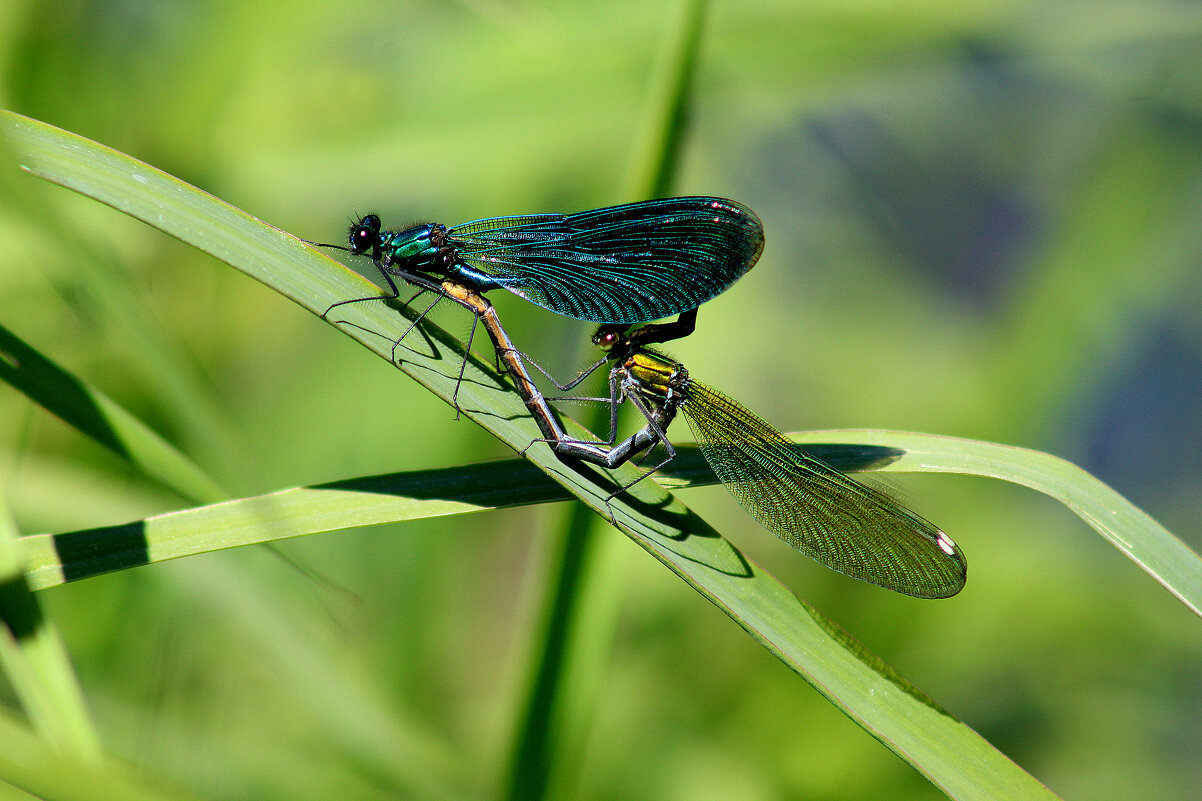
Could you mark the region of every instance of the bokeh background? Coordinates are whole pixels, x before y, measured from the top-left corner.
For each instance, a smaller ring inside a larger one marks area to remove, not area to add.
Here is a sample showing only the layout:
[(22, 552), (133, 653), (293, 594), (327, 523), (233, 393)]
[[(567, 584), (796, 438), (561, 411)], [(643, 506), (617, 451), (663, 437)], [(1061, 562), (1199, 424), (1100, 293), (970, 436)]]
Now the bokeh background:
[[(698, 333), (670, 349), (696, 376), (741, 400), (782, 428), (884, 427), (975, 437), (1046, 450), (1082, 464), (1198, 549), (1202, 506), (1202, 6), (1173, 0), (715, 2), (706, 20), (672, 193), (738, 197), (762, 215), (768, 244), (758, 267), (701, 314)], [(301, 237), (339, 242), (349, 216), (372, 210), (397, 223), (588, 208), (626, 201), (664, 52), (682, 14), (675, 0), (407, 2), (7, 2), (0, 7), (0, 104), (128, 152)], [(262, 549), (242, 549), (88, 580), (41, 595), (64, 634), (107, 747), (132, 763), (211, 798), (491, 797), (503, 772), (546, 560), (569, 509), (563, 505), (331, 534), (282, 544), (301, 571)], [(1029, 491), (976, 478), (926, 476), (897, 479), (909, 503), (954, 536), (971, 561), (969, 587), (952, 601), (926, 602), (893, 595), (809, 564), (755, 525), (720, 488), (690, 491), (685, 500), (774, 573), (1050, 787), (1068, 798), (1192, 798), (1202, 779), (1202, 628), (1196, 618), (1064, 508)], [(227, 267), (107, 208), (4, 167), (0, 176), (0, 320), (15, 332), (138, 414), (241, 495), (355, 476), (508, 457), (510, 452), (340, 332)], [(578, 798), (940, 798), (941, 794), (644, 553), (611, 529), (612, 639), (597, 643), (598, 692), (560, 788)], [(0, 477), (24, 532), (60, 531), (135, 520), (182, 503), (10, 389), (0, 386)], [(498, 297), (513, 338), (561, 373), (586, 362), (588, 326)], [(447, 308), (438, 321), (466, 335), (466, 315)]]

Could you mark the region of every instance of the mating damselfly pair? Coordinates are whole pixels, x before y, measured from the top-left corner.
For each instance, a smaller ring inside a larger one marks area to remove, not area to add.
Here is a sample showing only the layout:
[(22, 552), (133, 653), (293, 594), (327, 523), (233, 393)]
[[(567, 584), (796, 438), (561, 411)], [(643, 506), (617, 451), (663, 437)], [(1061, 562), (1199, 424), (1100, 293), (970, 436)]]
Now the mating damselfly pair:
[[(666, 431), (678, 413), (683, 413), (708, 463), (737, 500), (758, 522), (798, 550), (847, 575), (908, 595), (937, 599), (954, 595), (965, 585), (966, 563), (963, 554), (947, 535), (882, 491), (851, 478), (799, 448), (767, 422), (723, 394), (693, 379), (684, 366), (647, 347), (691, 334), (699, 306), (725, 290), (755, 265), (763, 248), (763, 227), (753, 211), (734, 201), (713, 197), (682, 197), (640, 202), (565, 215), (545, 214), (487, 218), (448, 227), (434, 222), (389, 232), (375, 214), (366, 215), (350, 227), (348, 252), (370, 257), (392, 294), (344, 300), (331, 307), (401, 295), (395, 278), (467, 308), (487, 330), (496, 351), (549, 445), (558, 456), (614, 468), (661, 445), (666, 456), (638, 479), (642, 481), (676, 456)], [(604, 442), (569, 438), (546, 397), (533, 381), (484, 292), (501, 287), (550, 311), (602, 324), (593, 341), (607, 354), (581, 376), (557, 386), (566, 392), (602, 365), (609, 364), (611, 434)], [(637, 409), (645, 424), (621, 443), (616, 434), (617, 409), (625, 401)], [(650, 322), (676, 316), (671, 323)]]

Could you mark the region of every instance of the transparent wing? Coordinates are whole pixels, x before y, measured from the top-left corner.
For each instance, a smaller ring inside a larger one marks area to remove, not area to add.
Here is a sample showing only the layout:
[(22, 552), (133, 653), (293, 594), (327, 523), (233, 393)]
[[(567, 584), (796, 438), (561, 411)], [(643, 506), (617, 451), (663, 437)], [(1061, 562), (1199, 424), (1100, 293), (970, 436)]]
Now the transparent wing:
[(966, 584), (966, 560), (954, 543), (934, 525), (906, 509), (887, 494), (858, 482), (802, 452), (780, 432), (741, 405), (709, 387), (690, 380), (683, 409), (704, 456), (738, 501), (759, 523), (808, 556), (847, 575), (911, 596), (938, 598), (954, 595)]
[(610, 323), (636, 323), (673, 316), (696, 307), (723, 291), (753, 266), (763, 248), (763, 230), (753, 211), (734, 201), (711, 197), (681, 197), (622, 205), (566, 215), (537, 215), (484, 219), (458, 225), (448, 231), (448, 240), (456, 247), (462, 260), (514, 293), (538, 305), (574, 318)]

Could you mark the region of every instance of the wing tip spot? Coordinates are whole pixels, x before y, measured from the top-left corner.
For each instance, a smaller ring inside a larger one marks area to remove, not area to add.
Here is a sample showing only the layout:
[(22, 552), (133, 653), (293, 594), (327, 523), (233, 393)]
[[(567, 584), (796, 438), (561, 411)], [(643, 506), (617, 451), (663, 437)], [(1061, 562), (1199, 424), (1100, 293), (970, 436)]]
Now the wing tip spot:
[(957, 554), (957, 549), (956, 545), (952, 539), (946, 535), (943, 531), (939, 531), (936, 538), (936, 541), (941, 550), (950, 556), (953, 556)]

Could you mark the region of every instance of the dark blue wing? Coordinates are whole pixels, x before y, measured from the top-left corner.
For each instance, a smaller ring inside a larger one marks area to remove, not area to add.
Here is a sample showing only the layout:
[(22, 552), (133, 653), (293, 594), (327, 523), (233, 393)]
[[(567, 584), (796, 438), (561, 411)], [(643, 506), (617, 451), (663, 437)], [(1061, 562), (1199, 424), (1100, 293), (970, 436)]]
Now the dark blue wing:
[(676, 315), (694, 308), (722, 292), (754, 265), (763, 248), (763, 227), (754, 212), (735, 201), (712, 197), (679, 197), (628, 204), (565, 215), (539, 215), (483, 219), (455, 226), (448, 231), (448, 241), (457, 248), (461, 259), (503, 287), (540, 306), (571, 317), (602, 323), (637, 323)]

